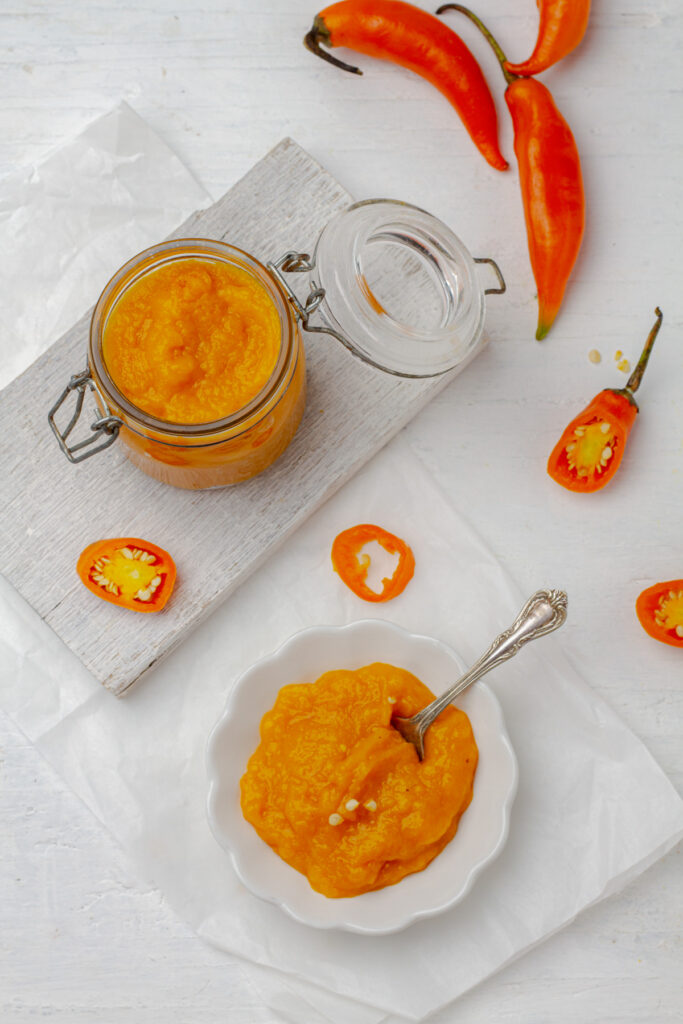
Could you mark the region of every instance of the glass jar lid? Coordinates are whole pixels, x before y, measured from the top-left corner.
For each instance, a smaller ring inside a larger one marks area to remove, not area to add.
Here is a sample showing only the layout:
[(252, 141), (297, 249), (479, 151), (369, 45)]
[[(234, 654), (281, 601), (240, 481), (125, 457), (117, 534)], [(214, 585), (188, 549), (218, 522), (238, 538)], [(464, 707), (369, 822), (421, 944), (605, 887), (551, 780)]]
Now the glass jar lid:
[(328, 329), (359, 356), (379, 368), (402, 376), (421, 377), (440, 375), (465, 361), (481, 343), (485, 306), (484, 292), (479, 282), (474, 259), (455, 233), (437, 218), (415, 206), (394, 200), (367, 200), (353, 204), (329, 221), (318, 238), (309, 278), (313, 292), (323, 291), (317, 314)]

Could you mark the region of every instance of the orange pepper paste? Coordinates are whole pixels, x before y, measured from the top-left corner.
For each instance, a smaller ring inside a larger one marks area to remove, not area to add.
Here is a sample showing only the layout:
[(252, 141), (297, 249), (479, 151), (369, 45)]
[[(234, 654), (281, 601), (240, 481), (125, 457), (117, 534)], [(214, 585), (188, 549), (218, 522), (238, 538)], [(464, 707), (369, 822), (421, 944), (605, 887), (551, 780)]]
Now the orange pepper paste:
[(313, 684), (285, 685), (261, 723), (261, 740), (241, 780), (241, 806), (244, 815), (265, 842), (290, 865), (307, 876), (312, 888), (329, 897), (350, 897), (397, 883), (405, 876), (424, 869), (455, 835), (461, 817), (471, 801), (478, 751), (467, 714), (449, 705), (427, 732), (425, 758), (421, 763), (414, 748), (390, 724), (392, 715), (411, 716), (435, 698), (431, 691), (411, 673), (388, 664), (376, 663), (354, 671), (338, 670), (325, 673)]
[(228, 416), (245, 407), (266, 385), (276, 366), (280, 349), (281, 333), (279, 314), (265, 287), (248, 272), (219, 260), (189, 258), (176, 260), (152, 270), (130, 285), (116, 302), (107, 321), (103, 338), (103, 355), (110, 376), (123, 395), (138, 408), (156, 418), (179, 424), (208, 423)]

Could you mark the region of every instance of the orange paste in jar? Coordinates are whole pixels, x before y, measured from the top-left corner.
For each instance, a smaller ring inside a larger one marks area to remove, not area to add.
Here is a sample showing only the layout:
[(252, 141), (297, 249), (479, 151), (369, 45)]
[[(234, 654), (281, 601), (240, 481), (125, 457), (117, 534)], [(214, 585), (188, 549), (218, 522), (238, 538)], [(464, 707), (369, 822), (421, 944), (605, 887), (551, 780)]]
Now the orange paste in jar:
[(280, 320), (275, 304), (263, 285), (245, 270), (220, 260), (192, 258), (178, 259), (151, 270), (129, 285), (115, 304), (106, 322), (103, 339), (103, 356), (111, 378), (126, 398), (142, 411), (158, 419), (180, 424), (206, 423), (222, 419), (244, 408), (266, 386), (277, 364), (281, 340)]
[(455, 835), (461, 816), (471, 802), (478, 750), (467, 715), (453, 706), (446, 708), (427, 732), (424, 761), (420, 762), (414, 748), (389, 724), (393, 714), (409, 717), (435, 699), (430, 690), (411, 673), (388, 664), (376, 663), (354, 671), (340, 670), (327, 672), (314, 683), (288, 685), (281, 688), (274, 706), (261, 720), (261, 740), (241, 780), (241, 806), (244, 815), (265, 842), (290, 865), (307, 876), (312, 888), (329, 897), (350, 897), (393, 884), (427, 866)]

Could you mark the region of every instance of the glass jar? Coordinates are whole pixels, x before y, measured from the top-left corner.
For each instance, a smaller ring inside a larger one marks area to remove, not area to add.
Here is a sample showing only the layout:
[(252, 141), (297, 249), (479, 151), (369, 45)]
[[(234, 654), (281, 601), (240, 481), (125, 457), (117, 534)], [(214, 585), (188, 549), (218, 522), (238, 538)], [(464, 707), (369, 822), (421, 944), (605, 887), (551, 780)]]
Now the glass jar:
[[(128, 457), (140, 470), (161, 481), (185, 489), (200, 489), (224, 486), (251, 478), (271, 465), (290, 443), (301, 421), (305, 403), (305, 354), (294, 310), (271, 273), (249, 254), (221, 242), (199, 239), (182, 239), (156, 245), (130, 260), (110, 280), (96, 304), (91, 322), (87, 370), (73, 379), (50, 414), (52, 427), (56, 411), (70, 390), (80, 390), (76, 412), (82, 407), (84, 389), (90, 388), (103, 416), (92, 426), (93, 436), (70, 447), (67, 441), (75, 420), (57, 436), (71, 461), (78, 462), (107, 447), (119, 436), (126, 448)], [(110, 313), (123, 294), (144, 275), (176, 260), (222, 261), (248, 273), (263, 286), (274, 305), (279, 319), (280, 343), (275, 367), (265, 386), (245, 407), (222, 419), (204, 423), (178, 424), (155, 418), (131, 403), (117, 386), (109, 373), (103, 351), (103, 342)]]
[[(313, 257), (293, 250), (265, 266), (248, 254), (224, 243), (199, 239), (182, 239), (154, 246), (127, 263), (113, 277), (98, 300), (92, 319), (86, 371), (73, 377), (47, 417), (63, 451), (73, 463), (105, 449), (120, 436), (133, 463), (149, 475), (172, 485), (193, 489), (222, 486), (251, 478), (269, 466), (289, 445), (302, 417), (305, 398), (305, 356), (299, 327), (309, 332), (330, 334), (360, 358), (379, 369), (403, 377), (423, 378), (441, 375), (466, 364), (482, 347), (486, 294), (505, 292), (505, 283), (495, 262), (488, 258), (475, 259), (448, 226), (418, 207), (392, 200), (369, 200), (351, 205), (329, 221), (318, 238)], [(248, 272), (265, 287), (280, 317), (281, 343), (277, 364), (265, 388), (243, 409), (220, 421), (186, 425), (155, 419), (130, 403), (114, 384), (103, 357), (102, 344), (108, 316), (122, 293), (143, 275), (170, 261), (190, 258), (225, 261)], [(75, 444), (68, 443), (89, 389), (94, 395), (100, 414), (91, 427), (91, 435)], [(75, 411), (66, 427), (59, 429), (54, 416), (73, 393), (76, 397)], [(489, 264), (497, 276), (497, 287), (484, 289), (478, 279), (477, 264)], [(290, 286), (289, 276), (299, 274), (309, 289), (303, 302)]]

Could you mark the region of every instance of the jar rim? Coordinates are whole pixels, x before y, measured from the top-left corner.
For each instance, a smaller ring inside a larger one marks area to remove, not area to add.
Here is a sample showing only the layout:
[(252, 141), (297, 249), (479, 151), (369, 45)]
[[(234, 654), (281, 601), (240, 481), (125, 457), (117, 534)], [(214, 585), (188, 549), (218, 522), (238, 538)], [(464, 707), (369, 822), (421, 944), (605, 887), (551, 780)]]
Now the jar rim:
[[(119, 268), (104, 287), (94, 308), (90, 326), (89, 363), (106, 398), (111, 401), (135, 423), (148, 430), (188, 438), (223, 432), (239, 426), (248, 420), (273, 397), (286, 375), (292, 352), (295, 348), (296, 326), (292, 309), (279, 284), (267, 267), (245, 250), (218, 240), (191, 237), (168, 240), (142, 250)], [(172, 261), (194, 257), (207, 260), (218, 260), (247, 271), (265, 287), (277, 311), (281, 328), (280, 348), (275, 366), (266, 384), (246, 405), (227, 416), (215, 420), (187, 424), (158, 418), (146, 412), (129, 400), (118, 387), (109, 372), (101, 349), (108, 317), (118, 300), (128, 287), (148, 273)]]
[[(403, 377), (430, 377), (445, 373), (464, 362), (478, 349), (482, 336), (485, 308), (484, 295), (470, 251), (448, 226), (427, 211), (405, 201), (382, 198), (357, 201), (338, 213), (326, 224), (317, 241), (310, 278), (312, 287), (324, 290), (324, 298), (320, 309), (323, 320), (354, 354), (382, 370)], [(384, 249), (393, 247), (400, 261), (412, 260), (410, 268), (396, 275), (382, 264), (378, 267), (391, 296), (419, 316), (426, 312), (423, 278), (428, 278), (438, 322), (422, 325), (391, 313), (366, 277), (366, 261), (374, 247), (384, 261)], [(415, 276), (416, 264), (422, 276)]]

